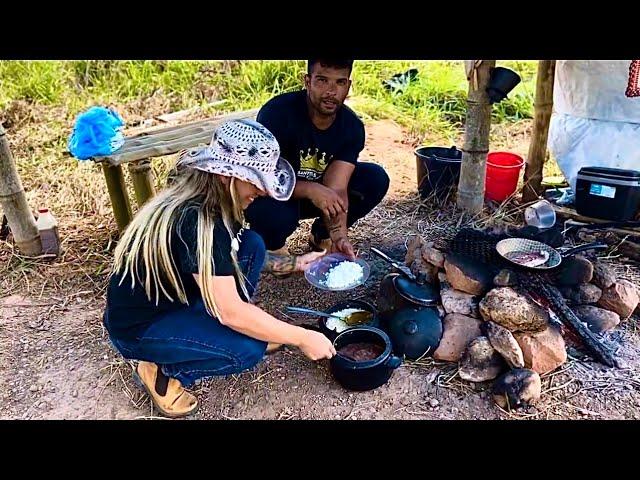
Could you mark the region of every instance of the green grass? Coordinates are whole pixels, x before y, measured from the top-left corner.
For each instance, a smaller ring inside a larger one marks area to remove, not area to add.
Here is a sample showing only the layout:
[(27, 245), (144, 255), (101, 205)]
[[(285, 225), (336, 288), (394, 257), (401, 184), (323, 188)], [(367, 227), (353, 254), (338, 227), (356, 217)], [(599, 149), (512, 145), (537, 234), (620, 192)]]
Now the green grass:
[[(300, 88), (306, 66), (304, 61), (102, 61), (0, 61), (0, 111), (15, 99), (43, 105), (63, 106), (72, 116), (94, 104), (123, 104), (156, 96), (166, 99), (171, 110), (179, 110), (225, 98), (224, 111), (258, 107), (275, 94)], [(353, 74), (352, 101), (358, 112), (366, 118), (391, 118), (410, 128), (419, 136), (429, 132), (449, 137), (460, 128), (465, 119), (467, 87), (462, 61), (358, 61)], [(523, 80), (505, 101), (493, 106), (493, 122), (515, 121), (532, 117), (536, 61), (509, 61), (497, 63), (512, 68), (521, 74)], [(419, 68), (418, 79), (403, 92), (393, 93), (383, 89), (382, 81), (412, 67)]]
[[(223, 100), (224, 104), (206, 108), (206, 115), (260, 106), (275, 94), (301, 88), (306, 66), (304, 61), (102, 61), (0, 61), (0, 117), (8, 131), (7, 137), (25, 188), (28, 203), (33, 208), (48, 207), (59, 220), (65, 253), (61, 268), (27, 264), (16, 257), (8, 244), (0, 242), (0, 263), (6, 264), (4, 271), (12, 274), (0, 276), (0, 291), (9, 292), (25, 282), (27, 291), (39, 295), (46, 289), (68, 287), (75, 282), (85, 291), (88, 279), (101, 289), (112, 261), (109, 251), (115, 242), (116, 229), (101, 168), (91, 162), (81, 162), (65, 155), (67, 141), (77, 114), (94, 105), (112, 105), (131, 126), (158, 115)], [(434, 142), (438, 145), (452, 145), (459, 141), (465, 117), (467, 86), (462, 62), (432, 61), (356, 61), (349, 104), (365, 119), (391, 119), (407, 127), (411, 142)], [(523, 130), (515, 121), (531, 116), (533, 85), (537, 62), (503, 62), (523, 75), (523, 83), (512, 92), (508, 100), (494, 106), (495, 132)], [(418, 68), (420, 77), (403, 92), (393, 94), (383, 88), (383, 81), (412, 67)], [(170, 162), (158, 158), (152, 165), (157, 188), (163, 186)], [(512, 137), (503, 133), (496, 133), (502, 142)], [(131, 186), (128, 170), (124, 169), (125, 181)]]

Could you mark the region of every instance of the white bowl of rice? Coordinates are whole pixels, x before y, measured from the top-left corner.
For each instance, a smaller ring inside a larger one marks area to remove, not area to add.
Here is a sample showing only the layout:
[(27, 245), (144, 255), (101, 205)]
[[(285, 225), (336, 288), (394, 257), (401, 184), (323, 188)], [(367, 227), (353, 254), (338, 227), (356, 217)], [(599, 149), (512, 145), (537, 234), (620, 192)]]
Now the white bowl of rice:
[(370, 274), (370, 268), (367, 262), (359, 258), (352, 261), (345, 255), (334, 253), (335, 254), (325, 255), (312, 264), (305, 272), (305, 277), (309, 283), (320, 289), (332, 291), (341, 291), (353, 289), (365, 283)]

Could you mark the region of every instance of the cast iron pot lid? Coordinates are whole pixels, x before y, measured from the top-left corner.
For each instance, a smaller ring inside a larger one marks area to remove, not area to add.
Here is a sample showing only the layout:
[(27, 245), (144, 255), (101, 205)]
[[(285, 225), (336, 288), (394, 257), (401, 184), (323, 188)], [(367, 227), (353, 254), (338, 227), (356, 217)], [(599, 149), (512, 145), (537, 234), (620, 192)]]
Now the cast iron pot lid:
[(437, 305), (440, 297), (439, 292), (433, 285), (426, 283), (421, 285), (403, 276), (399, 275), (394, 278), (393, 281), (394, 286), (400, 295), (406, 299), (420, 305), (427, 306)]

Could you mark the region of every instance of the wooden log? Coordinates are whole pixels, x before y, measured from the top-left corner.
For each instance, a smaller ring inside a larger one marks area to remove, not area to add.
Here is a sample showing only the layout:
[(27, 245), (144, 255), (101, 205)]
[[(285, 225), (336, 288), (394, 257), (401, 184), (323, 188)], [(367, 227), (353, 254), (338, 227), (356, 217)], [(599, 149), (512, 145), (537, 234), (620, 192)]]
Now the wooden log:
[(153, 174), (151, 170), (151, 162), (147, 159), (129, 164), (129, 171), (131, 176), (138, 207), (142, 207), (143, 204), (155, 194), (153, 178)]
[(539, 282), (537, 290), (537, 293), (542, 293), (547, 300), (551, 303), (552, 309), (564, 324), (580, 337), (586, 347), (596, 360), (608, 366), (620, 368), (620, 365), (613, 352), (599, 340), (596, 336), (573, 312), (568, 306), (558, 289), (552, 285)]
[(113, 166), (103, 163), (103, 170), (114, 214), (120, 233), (122, 233), (133, 217), (130, 204), (126, 189), (123, 172), (121, 166)]
[(495, 65), (495, 60), (483, 60), (477, 70), (477, 89), (474, 80), (473, 75), (469, 82), (465, 128), (465, 135), (457, 197), (457, 205), (466, 211), (474, 214), (482, 211), (484, 200), (486, 169), (486, 160), (489, 149), (489, 139), (491, 116), (491, 107), (486, 89), (489, 84), (491, 70)]
[(535, 110), (532, 135), (525, 168), (523, 192), (523, 202), (531, 202), (538, 198), (542, 192), (541, 184), (543, 176), (543, 169), (547, 151), (547, 144), (549, 127), (553, 103), (553, 91), (555, 68), (555, 60), (540, 60), (538, 66), (535, 101), (534, 106)]
[(42, 245), (38, 229), (32, 212), (28, 205), (22, 183), (18, 174), (14, 159), (10, 150), (5, 130), (0, 123), (0, 205), (5, 215), (17, 246), (22, 253), (28, 256), (37, 256), (42, 254)]
[[(563, 218), (567, 218), (575, 222), (567, 222), (567, 226), (577, 226), (577, 222), (585, 224), (605, 224), (603, 225), (620, 223), (622, 222), (613, 222), (609, 220), (594, 218), (578, 214), (575, 210), (565, 207), (552, 204), (554, 210), (557, 216)], [(618, 233), (630, 235), (640, 235), (640, 228), (630, 227), (612, 226), (606, 228), (611, 231)]]

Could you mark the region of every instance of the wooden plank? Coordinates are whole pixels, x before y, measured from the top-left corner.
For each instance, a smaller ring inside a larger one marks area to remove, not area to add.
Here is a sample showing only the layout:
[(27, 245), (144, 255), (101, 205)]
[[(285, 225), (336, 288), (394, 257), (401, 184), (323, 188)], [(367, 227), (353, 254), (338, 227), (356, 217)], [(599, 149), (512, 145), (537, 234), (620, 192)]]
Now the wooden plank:
[(156, 156), (168, 155), (176, 153), (183, 149), (190, 148), (203, 143), (209, 143), (215, 128), (225, 121), (237, 119), (253, 118), (257, 115), (258, 109), (254, 109), (220, 116), (215, 118), (179, 126), (175, 126), (142, 132), (134, 136), (126, 138), (124, 146), (112, 155), (92, 158), (97, 162), (104, 162), (115, 166)]
[(175, 112), (160, 115), (153, 118), (166, 123), (170, 123), (181, 119), (191, 114), (209, 107), (213, 107), (221, 105), (228, 101), (225, 99), (209, 103), (204, 106), (198, 106), (191, 108)]

